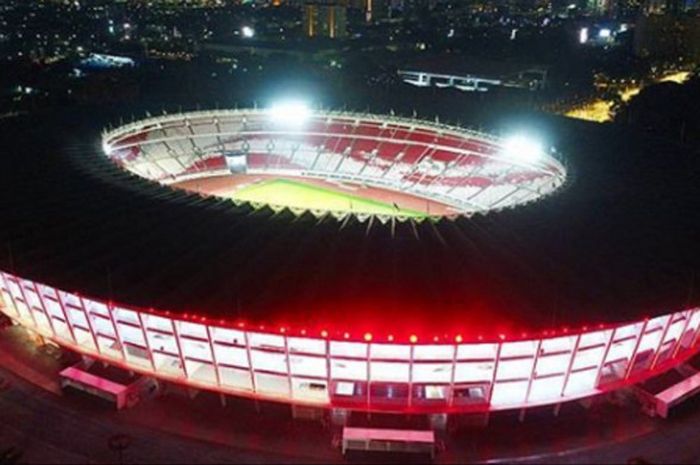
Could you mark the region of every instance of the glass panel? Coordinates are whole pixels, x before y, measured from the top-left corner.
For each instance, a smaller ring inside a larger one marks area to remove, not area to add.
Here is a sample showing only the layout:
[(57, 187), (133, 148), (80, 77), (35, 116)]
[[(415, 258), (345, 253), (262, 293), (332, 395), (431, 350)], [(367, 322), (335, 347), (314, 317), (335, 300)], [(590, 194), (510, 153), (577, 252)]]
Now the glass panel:
[(219, 345), (215, 343), (214, 348), (217, 363), (220, 364), (230, 365), (239, 367), (248, 368), (249, 364), (247, 350), (243, 348)]
[(423, 345), (414, 347), (414, 360), (452, 360), (454, 357), (454, 346), (450, 345)]
[(199, 361), (186, 360), (187, 372), (190, 379), (197, 382), (214, 385), (217, 385), (217, 376), (214, 365), (210, 363), (203, 363)]
[(177, 330), (180, 336), (190, 336), (194, 338), (204, 339), (208, 339), (206, 328), (204, 325), (181, 321), (176, 321)]
[(526, 382), (520, 382), (496, 383), (491, 400), (491, 405), (498, 407), (512, 405), (512, 406), (524, 404), (529, 382), (525, 381)]
[(24, 287), (24, 295), (28, 304), (31, 308), (35, 308), (42, 309), (43, 307), (39, 298), (35, 291), (33, 289)]
[(528, 356), (534, 356), (538, 345), (538, 341), (521, 341), (519, 342), (503, 343), (501, 354), (501, 358), (515, 357)]
[(289, 379), (285, 376), (274, 375), (255, 372), (255, 381), (256, 391), (262, 393), (283, 397), (289, 397), (289, 391), (290, 387), (289, 383)]
[(290, 360), (290, 368), (293, 375), (310, 376), (323, 378), (327, 378), (327, 371), (326, 358), (309, 356), (290, 355), (289, 362)]
[(594, 393), (597, 373), (597, 368), (596, 368), (583, 371), (571, 373), (565, 391), (565, 397), (572, 396), (578, 396), (589, 393)]
[(244, 332), (236, 330), (225, 328), (212, 327), (211, 330), (213, 340), (236, 345), (245, 346), (245, 336)]
[(279, 373), (287, 373), (286, 357), (285, 354), (272, 352), (267, 352), (256, 350), (252, 350), (251, 353), (252, 362), (254, 370), (261, 370)]
[(341, 379), (365, 381), (367, 380), (367, 362), (363, 361), (331, 359), (331, 376), (335, 379)]
[(565, 336), (551, 339), (543, 339), (541, 349), (542, 354), (565, 352), (573, 350), (578, 336)]
[(325, 403), (329, 402), (329, 395), (327, 382), (323, 380), (312, 380), (296, 378), (292, 378), (292, 394), (294, 399), (300, 400)]
[(564, 376), (558, 376), (554, 377), (549, 377), (542, 379), (537, 379), (533, 381), (528, 402), (536, 402), (557, 401), (560, 397), (562, 391), (564, 380)]
[(408, 382), (410, 373), (410, 366), (408, 363), (388, 362), (381, 362), (373, 361), (371, 364), (371, 381)]
[(569, 366), (571, 359), (571, 353), (566, 353), (566, 354), (547, 356), (540, 356), (537, 363), (536, 374), (540, 376), (566, 372)]
[(150, 328), (169, 333), (173, 333), (174, 330), (172, 325), (173, 321), (169, 319), (157, 316), (146, 314), (145, 313), (142, 317), (144, 325), (148, 328)]
[(459, 383), (466, 382), (491, 382), (493, 376), (494, 362), (463, 362), (461, 363), (457, 363), (455, 374), (455, 382)]
[(253, 389), (251, 373), (247, 370), (225, 367), (219, 367), (219, 371), (222, 385), (239, 390), (243, 390), (252, 391)]
[(497, 373), (497, 381), (521, 379), (529, 379), (531, 376), (534, 363), (534, 358), (528, 358), (530, 359), (514, 360), (510, 361), (502, 360), (499, 361)]
[(165, 334), (148, 331), (149, 344), (152, 350), (169, 353), (177, 356), (179, 352), (177, 343), (174, 336), (172, 335)]
[(330, 345), (331, 354), (333, 355), (362, 358), (367, 358), (367, 344), (361, 343), (339, 342), (331, 342)]
[(180, 377), (184, 376), (184, 371), (183, 371), (179, 357), (175, 356), (158, 353), (153, 353), (153, 358), (156, 371), (167, 375)]
[(186, 339), (181, 337), (180, 340), (184, 358), (189, 359), (195, 359), (199, 361), (213, 362), (210, 346), (208, 342), (197, 341)]
[(289, 337), (288, 340), (289, 351), (292, 352), (325, 355), (326, 351), (326, 341), (321, 339)]
[(592, 349), (580, 350), (576, 352), (575, 358), (573, 366), (573, 370), (578, 370), (586, 368), (596, 367), (601, 364), (605, 351), (605, 346), (599, 346)]
[(495, 359), (497, 354), (498, 346), (497, 344), (466, 344), (464, 345), (459, 345), (457, 357), (460, 360), (478, 360)]
[(122, 341), (137, 345), (145, 348), (146, 345), (141, 329), (129, 325), (121, 324), (117, 324), (119, 333), (121, 337)]
[(249, 343), (251, 347), (269, 349), (284, 350), (285, 346), (285, 341), (283, 336), (270, 334), (258, 333), (249, 333)]
[(452, 378), (452, 362), (448, 363), (414, 363), (412, 375), (413, 377), (413, 382), (430, 383), (449, 383)]
[(409, 345), (391, 344), (371, 344), (370, 348), (371, 358), (378, 359), (383, 359), (406, 360), (410, 359), (411, 350)]

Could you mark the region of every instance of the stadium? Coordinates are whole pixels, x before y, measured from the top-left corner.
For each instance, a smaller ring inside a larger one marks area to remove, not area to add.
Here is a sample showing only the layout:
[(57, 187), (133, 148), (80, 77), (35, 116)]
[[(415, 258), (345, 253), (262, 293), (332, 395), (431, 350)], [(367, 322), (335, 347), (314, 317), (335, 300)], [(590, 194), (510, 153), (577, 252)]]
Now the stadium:
[[(267, 109), (219, 110), (167, 114), (114, 125), (114, 115), (77, 114), (69, 124), (62, 116), (41, 115), (31, 125), (3, 122), (3, 139), (22, 149), (2, 174), (13, 195), (2, 199), (4, 256), (0, 256), (0, 310), (16, 323), (69, 350), (152, 378), (227, 395), (329, 409), (372, 412), (431, 414), (486, 412), (558, 405), (635, 385), (677, 367), (698, 352), (700, 309), (687, 284), (700, 258), (693, 245), (694, 218), (685, 214), (697, 189), (685, 161), (655, 158), (644, 161), (620, 150), (610, 164), (610, 152), (579, 144), (577, 156), (561, 155), (520, 134), (501, 136), (414, 118), (313, 110), (291, 103)], [(28, 172), (33, 184), (20, 182)]]

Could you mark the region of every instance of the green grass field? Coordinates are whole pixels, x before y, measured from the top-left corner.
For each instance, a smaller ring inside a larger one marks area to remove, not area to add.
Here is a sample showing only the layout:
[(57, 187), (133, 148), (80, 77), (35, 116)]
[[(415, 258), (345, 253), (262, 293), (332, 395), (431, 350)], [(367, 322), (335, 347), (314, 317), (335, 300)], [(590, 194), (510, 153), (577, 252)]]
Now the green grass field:
[(305, 183), (286, 179), (274, 179), (241, 188), (232, 194), (232, 198), (239, 200), (302, 209), (350, 212), (363, 214), (398, 215), (413, 217), (424, 217), (428, 215), (419, 211), (405, 209), (397, 210), (393, 205)]

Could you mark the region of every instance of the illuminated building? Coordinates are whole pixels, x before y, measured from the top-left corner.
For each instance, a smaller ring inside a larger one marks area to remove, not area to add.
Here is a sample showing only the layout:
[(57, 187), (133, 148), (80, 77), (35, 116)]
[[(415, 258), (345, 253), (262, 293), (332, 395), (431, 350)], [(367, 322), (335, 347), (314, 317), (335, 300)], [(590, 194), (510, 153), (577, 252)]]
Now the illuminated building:
[(315, 0), (313, 1), (307, 1), (304, 5), (304, 29), (306, 36), (310, 38), (317, 37), (324, 37), (334, 39), (347, 37), (347, 4), (345, 1), (333, 0)]
[[(147, 376), (229, 395), (323, 408), (400, 413), (485, 412), (555, 405), (628, 387), (677, 366), (698, 352), (700, 309), (688, 303), (686, 282), (659, 260), (668, 244), (691, 243), (682, 227), (654, 235), (654, 254), (647, 259), (649, 230), (662, 228), (649, 204), (629, 228), (619, 216), (624, 206), (597, 193), (640, 188), (636, 154), (617, 154), (615, 176), (600, 173), (601, 158), (594, 151), (575, 161), (579, 177), (570, 183), (561, 157), (523, 133), (500, 137), (434, 122), (369, 114), (314, 111), (295, 101), (264, 110), (209, 111), (164, 115), (102, 131), (102, 153), (91, 121), (72, 126), (70, 138), (60, 126), (49, 137), (21, 139), (22, 157), (63, 146), (74, 136), (90, 134), (93, 145), (74, 160), (80, 170), (56, 157), (34, 175), (38, 184), (3, 203), (3, 237), (14, 237), (11, 258), (0, 256), (0, 309), (17, 323), (70, 350)], [(271, 176), (332, 184), (344, 192), (372, 188), (397, 195), (421, 196), (446, 207), (417, 220), (401, 213), (360, 214), (350, 204), (344, 210), (296, 208), (271, 203), (233, 202), (218, 190), (234, 176), (247, 176), (246, 184)], [(688, 201), (681, 176), (667, 194), (672, 201)], [(694, 262), (698, 254), (689, 246), (683, 262)], [(40, 126), (43, 135), (59, 123), (45, 120)], [(644, 267), (643, 287), (638, 281), (640, 265)], [(585, 258), (572, 260), (583, 246)], [(596, 300), (610, 286), (614, 292)]]

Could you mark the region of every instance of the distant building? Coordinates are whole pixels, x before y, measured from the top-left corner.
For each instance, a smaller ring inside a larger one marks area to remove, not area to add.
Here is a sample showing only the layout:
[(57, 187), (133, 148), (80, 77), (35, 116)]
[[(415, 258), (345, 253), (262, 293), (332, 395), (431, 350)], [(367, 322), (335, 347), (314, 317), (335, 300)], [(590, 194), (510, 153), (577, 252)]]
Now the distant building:
[(671, 14), (642, 14), (638, 19), (635, 33), (634, 46), (635, 54), (639, 56), (665, 59), (672, 59), (681, 57), (691, 60), (700, 61), (700, 17), (686, 16)]
[(390, 8), (390, 4), (389, 0), (359, 0), (363, 5), (363, 7), (367, 21), (370, 22), (381, 20), (387, 18), (389, 15)]
[(539, 65), (524, 63), (498, 62), (470, 57), (461, 59), (447, 58), (437, 58), (432, 60), (407, 63), (398, 71), (398, 75), (405, 83), (420, 87), (455, 88), (462, 91), (477, 92), (486, 92), (493, 88), (499, 87), (537, 91), (546, 88), (548, 69)]
[(319, 37), (324, 37), (334, 39), (347, 37), (347, 11), (348, 5), (347, 1), (339, 0), (314, 0), (305, 2), (304, 7), (304, 27), (305, 35), (310, 38)]

